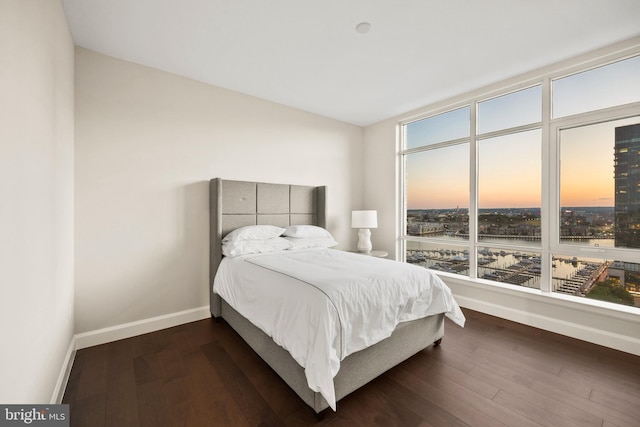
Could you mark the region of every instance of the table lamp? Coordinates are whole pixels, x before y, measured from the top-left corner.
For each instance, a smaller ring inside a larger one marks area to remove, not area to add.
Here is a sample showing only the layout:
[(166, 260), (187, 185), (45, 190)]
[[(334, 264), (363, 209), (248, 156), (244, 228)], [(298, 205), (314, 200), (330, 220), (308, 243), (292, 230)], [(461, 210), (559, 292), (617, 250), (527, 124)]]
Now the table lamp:
[(372, 249), (372, 245), (370, 237), (371, 235), (370, 228), (377, 228), (377, 210), (358, 210), (356, 211), (352, 211), (352, 228), (359, 228), (358, 235), (359, 239), (357, 247), (358, 251), (366, 253), (370, 252)]

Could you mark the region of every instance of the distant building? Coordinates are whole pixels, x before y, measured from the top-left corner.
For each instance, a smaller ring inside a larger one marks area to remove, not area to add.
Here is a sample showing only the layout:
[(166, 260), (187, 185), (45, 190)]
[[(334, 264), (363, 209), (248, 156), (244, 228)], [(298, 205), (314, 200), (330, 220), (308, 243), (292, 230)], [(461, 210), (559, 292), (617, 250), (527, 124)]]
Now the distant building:
[(635, 124), (615, 128), (614, 165), (615, 189), (615, 247), (640, 248), (640, 124)]

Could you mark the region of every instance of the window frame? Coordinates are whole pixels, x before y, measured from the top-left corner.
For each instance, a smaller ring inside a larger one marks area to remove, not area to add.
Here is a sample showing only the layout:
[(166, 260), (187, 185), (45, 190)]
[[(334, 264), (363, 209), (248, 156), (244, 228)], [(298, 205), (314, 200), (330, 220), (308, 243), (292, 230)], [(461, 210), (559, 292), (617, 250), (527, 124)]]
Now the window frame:
[[(604, 248), (563, 244), (560, 240), (560, 134), (563, 129), (640, 116), (640, 101), (556, 118), (552, 118), (552, 89), (554, 80), (559, 79), (634, 57), (640, 56), (640, 45), (631, 48), (599, 56), (578, 64), (568, 66), (564, 63), (554, 67), (548, 67), (537, 75), (513, 84), (498, 84), (491, 91), (477, 91), (472, 95), (458, 98), (458, 102), (398, 121), (398, 145), (397, 156), (399, 176), (399, 201), (398, 258), (406, 263), (407, 242), (439, 243), (437, 238), (407, 235), (407, 202), (405, 190), (405, 158), (410, 154), (462, 142), (469, 142), (469, 240), (459, 245), (469, 250), (469, 275), (459, 275), (443, 272), (437, 272), (448, 277), (502, 287), (506, 284), (478, 278), (478, 249), (485, 246), (498, 247), (502, 245), (478, 241), (478, 141), (499, 136), (535, 129), (541, 129), (541, 202), (540, 217), (542, 223), (540, 252), (542, 260), (539, 290), (508, 285), (510, 289), (567, 299), (589, 305), (629, 312), (629, 308), (618, 304), (559, 294), (553, 291), (552, 270), (552, 255), (561, 255), (631, 262), (636, 262), (640, 250), (628, 248)], [(542, 113), (540, 122), (478, 134), (478, 104), (482, 102), (532, 87), (541, 84), (542, 94)], [(427, 146), (405, 149), (405, 126), (410, 123), (461, 108), (470, 106), (470, 124), (469, 137)], [(630, 311), (635, 314), (640, 314), (635, 306)], [(507, 245), (510, 249), (515, 246)]]
[[(425, 238), (417, 236), (411, 236), (407, 234), (407, 228), (408, 224), (406, 212), (407, 200), (406, 185), (406, 156), (414, 154), (466, 143), (470, 144), (470, 161), (472, 161), (471, 153), (475, 152), (475, 144), (472, 144), (473, 138), (473, 134), (475, 127), (472, 121), (475, 113), (475, 105), (467, 103), (453, 104), (447, 108), (433, 111), (431, 114), (414, 117), (400, 123), (398, 127), (401, 138), (398, 154), (400, 177), (399, 182), (400, 190), (400, 227), (399, 232), (398, 247), (402, 262), (406, 262), (406, 242), (410, 241), (417, 242), (443, 242), (437, 238)], [(413, 123), (420, 120), (426, 119), (440, 115), (466, 107), (470, 108), (470, 135), (467, 137), (454, 139), (418, 147), (406, 148), (406, 125)], [(473, 232), (472, 223), (472, 209), (470, 204), (469, 209), (469, 229), (470, 237), (468, 241), (459, 245), (453, 245), (469, 249), (469, 244)], [(470, 171), (470, 185), (472, 181), (471, 175), (474, 171)], [(469, 256), (471, 257), (471, 251), (469, 250)]]
[[(561, 206), (560, 197), (560, 167), (561, 159), (560, 134), (563, 130), (637, 117), (640, 120), (640, 102), (613, 107), (587, 113), (583, 113), (552, 120), (550, 124), (550, 134), (555, 135), (550, 140), (551, 165), (555, 166), (551, 170), (550, 184), (554, 183), (558, 185), (549, 185), (550, 207), (550, 227), (554, 232), (549, 245), (550, 252), (564, 255), (582, 257), (596, 256), (606, 258), (613, 258), (620, 261), (635, 262), (640, 254), (640, 249), (624, 248), (603, 248), (591, 246), (579, 246), (563, 244), (559, 238), (560, 227), (559, 220), (559, 214)], [(609, 254), (606, 257), (600, 254)]]

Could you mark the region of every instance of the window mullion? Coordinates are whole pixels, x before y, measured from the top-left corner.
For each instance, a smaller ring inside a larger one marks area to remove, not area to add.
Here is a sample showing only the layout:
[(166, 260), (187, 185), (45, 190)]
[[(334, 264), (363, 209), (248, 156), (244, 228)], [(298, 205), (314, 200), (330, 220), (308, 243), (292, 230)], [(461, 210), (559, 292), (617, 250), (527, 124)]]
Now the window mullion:
[(406, 148), (406, 127), (400, 124), (396, 129), (396, 142), (398, 150), (397, 161), (397, 169), (399, 172), (399, 178), (396, 183), (397, 187), (398, 195), (396, 199), (399, 211), (397, 217), (400, 221), (396, 221), (396, 236), (401, 238), (396, 238), (396, 259), (402, 262), (406, 262), (406, 244), (405, 240), (407, 227), (406, 176), (406, 155), (404, 152)]
[(470, 141), (469, 145), (470, 149), (469, 162), (470, 171), (469, 176), (469, 187), (470, 191), (469, 210), (469, 276), (472, 280), (477, 278), (477, 238), (478, 216), (478, 167), (477, 144), (477, 101), (470, 104)]
[(542, 148), (541, 152), (542, 160), (541, 183), (542, 187), (541, 193), (541, 270), (540, 291), (550, 293), (553, 286), (552, 259), (550, 245), (552, 235), (558, 235), (557, 230), (558, 225), (556, 204), (558, 183), (556, 170), (557, 160), (557, 151), (554, 137), (550, 135), (551, 101), (551, 83), (549, 78), (544, 78), (542, 84)]

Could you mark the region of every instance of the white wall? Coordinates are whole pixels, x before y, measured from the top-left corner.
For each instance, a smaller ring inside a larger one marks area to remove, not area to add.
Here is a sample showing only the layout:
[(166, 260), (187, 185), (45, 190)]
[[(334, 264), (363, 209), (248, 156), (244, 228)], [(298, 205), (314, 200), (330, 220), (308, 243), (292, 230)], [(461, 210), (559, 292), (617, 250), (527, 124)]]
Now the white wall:
[(217, 178), (328, 186), (328, 228), (344, 248), (355, 247), (355, 234), (350, 228), (350, 210), (362, 204), (362, 128), (318, 116), (120, 60), (77, 47), (76, 57), (75, 246), (76, 334), (208, 305), (208, 249), (209, 233), (208, 179)]
[(399, 220), (398, 200), (396, 200), (398, 195), (397, 152), (395, 119), (366, 127), (364, 131), (364, 143), (363, 157), (365, 161), (364, 172), (364, 209), (374, 209), (378, 211), (378, 229), (371, 229), (371, 238), (374, 249), (385, 250), (389, 252), (389, 258), (396, 259), (397, 240), (396, 226)]
[(74, 49), (60, 2), (39, 0), (3, 0), (0, 4), (0, 297), (0, 403), (51, 403), (60, 382), (59, 373), (67, 357), (73, 335), (73, 74)]
[[(613, 310), (575, 302), (562, 296), (527, 292), (501, 286), (493, 286), (450, 276), (441, 276), (451, 288), (461, 306), (577, 338), (640, 355), (640, 316), (636, 313)], [(552, 70), (556, 71), (619, 52), (636, 51), (640, 43), (640, 36), (548, 67), (496, 85), (489, 86), (455, 98), (368, 126), (364, 131), (364, 205), (381, 210), (378, 229), (371, 235), (375, 246), (383, 246), (391, 252), (397, 247), (400, 188), (398, 184), (397, 141), (397, 125), (399, 121), (436, 109), (445, 109), (469, 97), (500, 89), (509, 84), (514, 85)]]

